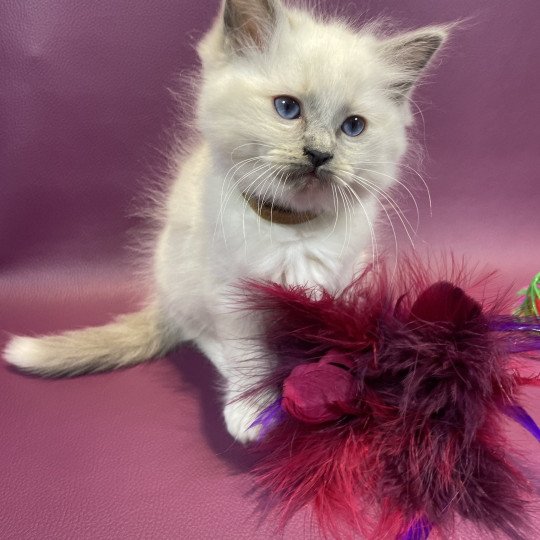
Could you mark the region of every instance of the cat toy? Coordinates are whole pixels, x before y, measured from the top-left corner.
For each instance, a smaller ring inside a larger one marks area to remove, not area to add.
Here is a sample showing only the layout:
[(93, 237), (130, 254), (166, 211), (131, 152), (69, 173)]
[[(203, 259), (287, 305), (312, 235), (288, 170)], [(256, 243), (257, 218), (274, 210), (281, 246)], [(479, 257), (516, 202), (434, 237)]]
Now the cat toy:
[(527, 289), (521, 289), (518, 293), (519, 296), (524, 296), (524, 299), (520, 306), (515, 310), (514, 314), (519, 317), (535, 317), (540, 318), (540, 271), (533, 279)]
[(344, 291), (336, 296), (326, 291), (264, 283), (249, 283), (246, 307), (261, 312), (265, 320), (264, 351), (277, 361), (250, 396), (269, 389), (281, 397), (266, 407), (254, 423), (261, 429), (256, 447), (264, 456), (255, 471), (260, 485), (277, 501), (282, 525), (300, 508), (311, 505), (324, 535), (342, 539), (359, 534), (374, 539), (425, 540), (432, 530), (445, 534), (458, 516), (490, 531), (500, 530), (512, 538), (530, 538), (525, 509), (533, 491), (529, 481), (514, 462), (503, 432), (504, 416), (517, 421), (540, 441), (540, 429), (519, 402), (519, 391), (525, 385), (539, 385), (539, 378), (520, 376), (519, 369), (527, 350), (534, 358), (540, 350), (540, 320), (527, 312), (521, 317), (499, 315), (506, 306), (501, 299), (477, 301), (470, 292), (487, 286), (455, 265), (448, 279), (432, 282), (429, 269), (409, 259), (392, 280), (385, 268), (367, 270)]

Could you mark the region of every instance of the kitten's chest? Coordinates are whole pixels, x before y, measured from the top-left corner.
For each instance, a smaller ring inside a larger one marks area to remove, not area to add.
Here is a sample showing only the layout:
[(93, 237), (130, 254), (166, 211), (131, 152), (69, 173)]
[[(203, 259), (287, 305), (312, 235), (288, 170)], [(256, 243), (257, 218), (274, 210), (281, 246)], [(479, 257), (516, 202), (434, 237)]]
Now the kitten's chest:
[[(369, 233), (369, 227), (362, 227), (362, 221), (349, 220), (326, 214), (306, 223), (286, 225), (273, 223), (262, 219), (242, 203), (236, 208), (231, 208), (226, 218), (222, 219), (217, 234), (213, 235), (212, 245), (222, 253), (218, 254), (212, 250), (214, 261), (225, 261), (230, 271), (228, 283), (243, 279), (267, 280), (285, 285), (319, 286), (331, 291), (339, 290), (349, 282), (363, 261)], [(215, 271), (223, 277), (223, 265), (219, 262)]]
[(238, 273), (246, 275), (251, 279), (268, 280), (285, 285), (320, 286), (330, 290), (337, 290), (346, 284), (352, 277), (356, 260), (350, 253), (343, 253), (339, 245), (324, 238), (299, 238), (292, 240), (288, 239), (283, 241), (267, 238), (262, 240), (249, 242), (240, 249), (236, 255), (238, 266)]
[(286, 285), (318, 285), (330, 288), (334, 287), (341, 272), (343, 263), (330, 249), (325, 249), (325, 246), (316, 246), (311, 242), (304, 242), (293, 245), (286, 245), (267, 250), (266, 256), (261, 257), (257, 271), (267, 279)]

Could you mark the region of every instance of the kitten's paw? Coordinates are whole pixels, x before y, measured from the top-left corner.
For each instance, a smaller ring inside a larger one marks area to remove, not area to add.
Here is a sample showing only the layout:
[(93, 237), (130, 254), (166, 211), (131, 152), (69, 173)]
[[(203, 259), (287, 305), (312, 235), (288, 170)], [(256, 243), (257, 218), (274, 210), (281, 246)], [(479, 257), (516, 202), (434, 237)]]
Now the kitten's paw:
[(243, 443), (248, 443), (257, 439), (261, 431), (261, 425), (253, 425), (262, 410), (261, 404), (248, 400), (238, 400), (230, 402), (226, 405), (223, 412), (227, 428), (232, 437)]

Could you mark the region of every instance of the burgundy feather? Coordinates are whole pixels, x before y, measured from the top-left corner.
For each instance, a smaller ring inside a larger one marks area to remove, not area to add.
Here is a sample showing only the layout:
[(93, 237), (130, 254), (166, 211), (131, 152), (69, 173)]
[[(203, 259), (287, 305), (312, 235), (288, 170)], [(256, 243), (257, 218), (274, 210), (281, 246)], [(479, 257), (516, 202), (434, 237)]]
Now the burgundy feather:
[[(334, 297), (326, 291), (282, 287), (275, 284), (250, 283), (248, 307), (266, 313), (266, 348), (279, 361), (260, 388), (272, 388), (283, 396), (280, 419), (274, 423), (258, 446), (266, 455), (256, 471), (262, 485), (280, 500), (283, 522), (301, 507), (312, 504), (323, 531), (343, 539), (357, 531), (370, 538), (411, 538), (411, 530), (450, 529), (455, 513), (490, 530), (500, 530), (513, 538), (526, 538), (527, 525), (524, 510), (529, 491), (528, 483), (511, 464), (501, 426), (502, 410), (517, 404), (519, 385), (527, 381), (518, 377), (510, 367), (506, 344), (513, 339), (509, 333), (493, 332), (491, 328), (500, 300), (483, 305), (463, 290), (475, 283), (461, 271), (431, 285), (429, 270), (409, 260), (392, 286), (385, 271), (367, 271), (342, 293)], [(424, 524), (420, 529), (408, 529), (414, 523)]]

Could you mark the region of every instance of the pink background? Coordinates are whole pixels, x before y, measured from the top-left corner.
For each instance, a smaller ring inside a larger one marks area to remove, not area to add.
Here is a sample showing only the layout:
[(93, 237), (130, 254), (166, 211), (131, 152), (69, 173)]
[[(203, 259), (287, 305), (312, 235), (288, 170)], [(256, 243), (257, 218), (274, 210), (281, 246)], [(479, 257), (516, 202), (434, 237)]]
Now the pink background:
[[(7, 332), (40, 333), (106, 322), (112, 315), (131, 309), (142, 295), (126, 245), (145, 228), (134, 214), (145, 186), (159, 182), (166, 164), (163, 154), (177, 125), (174, 100), (168, 89), (177, 87), (178, 75), (195, 66), (194, 44), (208, 27), (217, 9), (217, 1), (153, 0), (4, 0), (0, 5), (0, 329)], [(199, 354), (186, 347), (165, 359), (120, 372), (67, 380), (47, 381), (21, 375), (0, 365), (0, 538), (26, 539), (185, 538), (274, 538), (272, 523), (262, 522), (246, 471), (253, 458), (231, 440), (222, 427), (213, 370)], [(501, 271), (501, 285), (524, 286), (540, 268), (539, 242), (540, 76), (537, 29), (540, 5), (536, 0), (452, 0), (374, 0), (339, 4), (346, 13), (386, 14), (409, 27), (470, 17), (458, 31), (428, 81), (414, 96), (424, 116), (417, 115), (417, 134), (427, 151), (421, 171), (431, 187), (434, 217), (429, 217), (427, 198), (412, 174), (409, 178), (420, 198), (421, 224), (416, 242), (420, 249), (449, 250)], [(286, 538), (317, 538), (307, 516), (299, 515), (285, 534)], [(514, 428), (512, 437), (525, 449), (534, 469), (540, 470), (538, 451), (527, 436)], [(539, 390), (530, 390), (525, 397), (534, 417), (540, 422)], [(404, 198), (412, 221), (415, 207)], [(460, 531), (456, 538), (472, 538), (471, 533)]]

